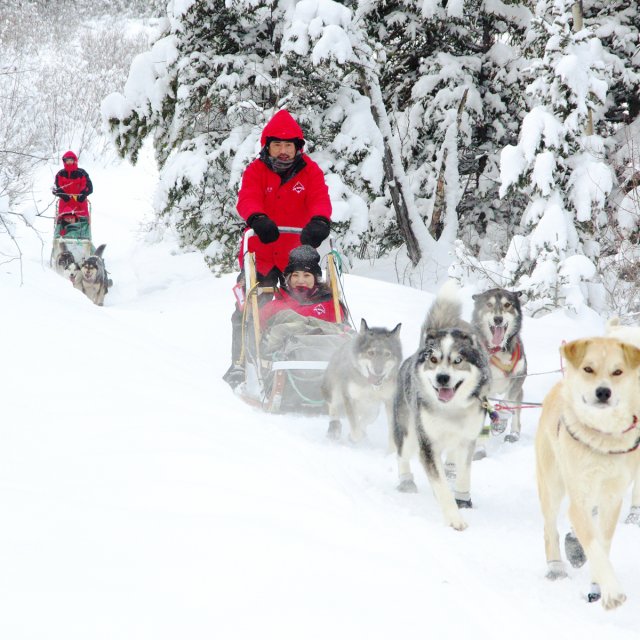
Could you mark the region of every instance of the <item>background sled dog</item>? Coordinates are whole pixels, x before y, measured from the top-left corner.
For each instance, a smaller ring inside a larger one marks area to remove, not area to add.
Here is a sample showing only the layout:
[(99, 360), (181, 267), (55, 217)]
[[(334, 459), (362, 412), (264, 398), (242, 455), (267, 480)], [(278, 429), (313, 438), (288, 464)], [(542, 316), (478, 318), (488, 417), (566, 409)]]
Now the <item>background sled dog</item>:
[[(474, 306), (472, 321), (474, 328), (480, 336), (489, 356), (489, 364), (491, 371), (491, 385), (488, 393), (490, 397), (499, 396), (518, 407), (522, 404), (524, 383), (527, 371), (527, 366), (524, 349), (520, 334), (522, 325), (522, 313), (520, 303), (521, 292), (513, 292), (500, 288), (495, 288), (473, 296)], [(521, 427), (520, 408), (514, 408), (510, 431), (505, 437), (505, 441), (514, 442), (519, 439)], [(496, 425), (497, 432), (506, 428), (506, 424)]]
[(60, 243), (59, 246), (60, 252), (56, 257), (54, 268), (57, 273), (68, 279), (73, 283), (74, 283), (79, 271), (79, 267), (77, 264), (73, 254), (69, 251), (64, 243)]
[[(605, 334), (608, 336), (613, 337), (621, 341), (632, 345), (640, 349), (640, 327), (621, 325), (619, 318), (612, 318), (606, 323)], [(640, 466), (633, 485), (630, 510), (625, 520), (626, 524), (636, 524), (640, 525)]]
[(322, 385), (322, 391), (329, 408), (330, 423), (327, 436), (333, 439), (340, 439), (342, 427), (340, 417), (346, 415), (350, 428), (350, 438), (352, 442), (358, 442), (364, 437), (366, 426), (375, 420), (379, 412), (380, 404), (384, 402), (389, 428), (389, 450), (394, 450), (391, 427), (392, 423), (392, 404), (396, 386), (398, 368), (402, 360), (402, 349), (399, 336), (401, 323), (390, 331), (384, 328), (373, 327), (369, 328), (366, 321), (362, 318), (360, 332), (334, 353), (326, 369)]
[(640, 460), (640, 431), (637, 417), (640, 413), (640, 396), (638, 389), (640, 350), (612, 338), (579, 339), (564, 345), (560, 350), (567, 363), (564, 380), (556, 384), (545, 398), (535, 441), (537, 483), (544, 524), (544, 538), (549, 580), (567, 576), (560, 554), (557, 520), (559, 509), (566, 490), (569, 497), (569, 519), (588, 560), (593, 582), (589, 600), (597, 600), (601, 595), (604, 608), (611, 609), (620, 605), (627, 599), (618, 582), (609, 559), (609, 552), (624, 494), (636, 474)]
[[(490, 381), (490, 374), (486, 354), (479, 339), (469, 324), (461, 320), (461, 305), (456, 284), (451, 280), (439, 292), (428, 314), (422, 329), (420, 346), (416, 353), (405, 361), (400, 368), (394, 404), (394, 435), (399, 461), (400, 491), (417, 491), (410, 468), (410, 459), (417, 451), (447, 524), (459, 531), (467, 527), (458, 507), (471, 507), (470, 488), (470, 468), (475, 445), (482, 428), (485, 410), (483, 406)], [(449, 487), (444, 473), (442, 457), (444, 453), (456, 465), (455, 498)]]
[(74, 286), (80, 290), (96, 304), (102, 306), (104, 301), (104, 297), (108, 291), (108, 279), (102, 255), (106, 245), (104, 244), (98, 247), (94, 254), (84, 259), (80, 267), (80, 271), (74, 282)]

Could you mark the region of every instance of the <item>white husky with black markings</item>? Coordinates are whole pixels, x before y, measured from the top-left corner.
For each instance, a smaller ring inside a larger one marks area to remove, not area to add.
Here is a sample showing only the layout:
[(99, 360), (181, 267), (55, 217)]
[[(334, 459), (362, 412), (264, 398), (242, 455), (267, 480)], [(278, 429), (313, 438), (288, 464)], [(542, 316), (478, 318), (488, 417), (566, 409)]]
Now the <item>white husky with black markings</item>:
[[(483, 427), (487, 390), (490, 383), (490, 373), (486, 353), (471, 325), (461, 319), (461, 304), (457, 285), (451, 280), (439, 291), (422, 328), (420, 346), (416, 353), (404, 362), (399, 372), (397, 390), (394, 403), (394, 438), (398, 453), (400, 483), (397, 489), (404, 492), (417, 492), (409, 462), (417, 452), (448, 525), (462, 531), (467, 525), (458, 507), (471, 508), (470, 485), (470, 470), (477, 439)], [(443, 467), (443, 455), (456, 465), (455, 496), (449, 488)]]

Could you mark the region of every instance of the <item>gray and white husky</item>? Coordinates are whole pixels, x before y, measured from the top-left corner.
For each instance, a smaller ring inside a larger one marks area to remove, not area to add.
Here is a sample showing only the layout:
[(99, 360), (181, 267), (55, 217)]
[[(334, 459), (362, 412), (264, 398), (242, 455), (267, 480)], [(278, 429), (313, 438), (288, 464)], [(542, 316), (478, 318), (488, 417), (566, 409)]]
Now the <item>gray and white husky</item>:
[(80, 269), (71, 250), (70, 252), (64, 242), (59, 243), (59, 252), (55, 257), (54, 267), (55, 271), (75, 284), (75, 280), (79, 273)]
[[(499, 396), (515, 406), (512, 413), (510, 433), (505, 436), (505, 441), (515, 442), (520, 438), (521, 425), (520, 408), (523, 398), (523, 387), (527, 372), (527, 365), (523, 343), (521, 338), (522, 316), (520, 301), (521, 292), (513, 292), (500, 288), (494, 288), (482, 293), (473, 295), (474, 307), (472, 318), (473, 327), (480, 336), (488, 355), (492, 378), (491, 386), (488, 393), (490, 397)], [(500, 432), (506, 428), (506, 420), (500, 424), (496, 424), (496, 429)]]
[(95, 253), (83, 260), (80, 266), (80, 271), (74, 281), (75, 288), (79, 289), (97, 305), (102, 306), (109, 286), (109, 281), (102, 255), (106, 245), (102, 244), (96, 249)]
[(364, 438), (366, 426), (372, 423), (377, 416), (381, 405), (385, 406), (389, 427), (389, 450), (394, 450), (391, 428), (392, 404), (396, 386), (398, 369), (402, 360), (402, 349), (399, 336), (401, 323), (392, 330), (368, 326), (366, 321), (362, 319), (359, 333), (337, 350), (330, 360), (323, 378), (322, 391), (329, 408), (330, 425), (327, 434), (329, 438), (340, 439), (342, 428), (340, 418), (346, 415), (350, 428), (350, 441), (357, 442)]
[[(490, 373), (486, 353), (471, 325), (461, 319), (461, 305), (457, 286), (454, 281), (449, 281), (439, 291), (422, 327), (421, 343), (416, 353), (406, 360), (400, 368), (394, 404), (393, 427), (398, 456), (400, 484), (397, 489), (404, 492), (417, 492), (409, 461), (417, 453), (448, 525), (462, 531), (467, 525), (458, 507), (471, 508), (470, 485), (470, 469), (477, 438), (482, 430), (487, 392), (490, 382)], [(455, 496), (449, 487), (443, 466), (444, 455), (456, 465)]]

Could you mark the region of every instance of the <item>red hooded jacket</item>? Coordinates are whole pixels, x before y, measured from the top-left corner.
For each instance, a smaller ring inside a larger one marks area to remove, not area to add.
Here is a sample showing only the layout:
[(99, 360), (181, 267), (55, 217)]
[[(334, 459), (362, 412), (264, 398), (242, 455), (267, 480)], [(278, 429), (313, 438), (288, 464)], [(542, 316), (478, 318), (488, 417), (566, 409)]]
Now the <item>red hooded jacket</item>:
[[(310, 157), (302, 153), (296, 156), (295, 169), (291, 174), (287, 174), (284, 183), (281, 175), (272, 170), (266, 161), (268, 155), (265, 146), (269, 137), (285, 140), (299, 140), (303, 145), (303, 131), (287, 110), (281, 110), (276, 113), (264, 128), (261, 138), (263, 149), (259, 158), (253, 161), (244, 171), (236, 209), (245, 221), (254, 213), (263, 213), (279, 226), (304, 227), (315, 215), (330, 219), (332, 210), (327, 187), (322, 170)], [(249, 250), (256, 254), (256, 267), (259, 274), (266, 275), (275, 266), (281, 271), (286, 267), (291, 249), (300, 245), (299, 234), (282, 234), (274, 243), (264, 244), (255, 236), (249, 239)], [(243, 241), (240, 247), (239, 265), (243, 264)]]
[[(57, 173), (55, 177), (55, 183), (54, 194), (59, 197), (58, 216), (67, 215), (83, 216), (85, 217), (89, 215), (88, 203), (86, 199), (93, 191), (92, 183), (86, 171), (82, 169), (78, 168), (78, 159), (75, 153), (71, 151), (67, 151), (62, 157), (64, 168)], [(73, 159), (73, 163), (69, 164), (64, 164), (64, 160), (69, 158)], [(71, 196), (68, 202), (63, 199), (63, 194)], [(83, 196), (82, 201), (78, 201), (78, 196)]]

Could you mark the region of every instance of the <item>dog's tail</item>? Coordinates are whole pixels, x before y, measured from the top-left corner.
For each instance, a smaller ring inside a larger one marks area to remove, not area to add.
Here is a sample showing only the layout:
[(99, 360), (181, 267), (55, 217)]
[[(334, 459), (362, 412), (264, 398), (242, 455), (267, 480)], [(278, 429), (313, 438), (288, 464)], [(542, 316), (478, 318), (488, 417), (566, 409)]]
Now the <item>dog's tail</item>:
[(446, 329), (456, 327), (459, 325), (462, 313), (462, 304), (459, 294), (459, 286), (455, 280), (449, 279), (441, 288), (438, 292), (434, 301), (428, 313), (422, 328), (422, 338), (426, 335), (427, 331)]

